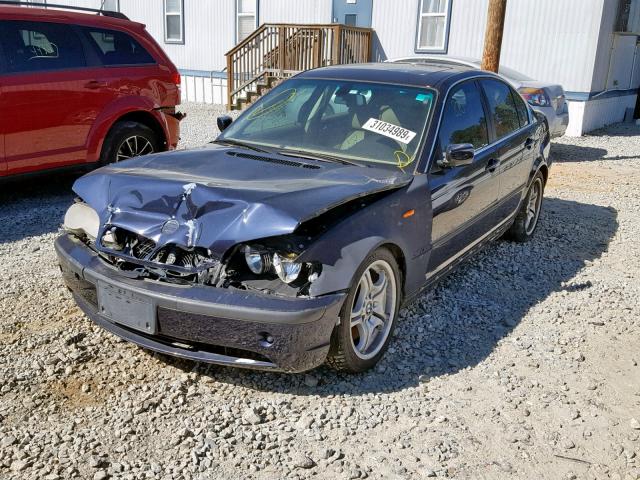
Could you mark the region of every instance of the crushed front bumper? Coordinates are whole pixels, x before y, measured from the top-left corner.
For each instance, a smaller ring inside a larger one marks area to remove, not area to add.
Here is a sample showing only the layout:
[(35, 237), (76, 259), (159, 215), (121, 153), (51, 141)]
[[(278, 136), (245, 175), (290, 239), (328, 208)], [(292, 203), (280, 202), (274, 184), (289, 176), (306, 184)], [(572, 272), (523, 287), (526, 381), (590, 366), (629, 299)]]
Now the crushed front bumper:
[[(108, 265), (94, 252), (81, 242), (68, 234), (63, 234), (54, 242), (64, 279), (81, 309), (97, 324), (116, 335), (150, 350), (197, 361), (256, 369), (296, 372), (308, 370), (322, 364), (328, 352), (331, 333), (338, 320), (338, 315), (346, 294), (340, 293), (314, 298), (286, 298), (258, 293), (199, 285), (186, 286), (129, 278), (122, 272)], [(128, 300), (133, 303), (131, 311), (137, 311), (135, 305), (150, 306), (152, 324), (141, 328), (124, 316), (115, 321), (104, 314), (105, 290), (116, 293), (124, 299), (118, 310), (126, 307)]]

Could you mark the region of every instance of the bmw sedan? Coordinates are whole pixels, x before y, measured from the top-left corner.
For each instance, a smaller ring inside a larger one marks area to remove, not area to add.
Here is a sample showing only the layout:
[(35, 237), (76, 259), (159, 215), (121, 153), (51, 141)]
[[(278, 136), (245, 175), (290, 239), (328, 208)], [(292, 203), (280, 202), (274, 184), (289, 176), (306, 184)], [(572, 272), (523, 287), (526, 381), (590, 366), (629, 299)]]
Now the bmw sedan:
[(523, 243), (535, 234), (549, 170), (549, 137), (545, 122), (501, 76), (464, 67), (381, 63), (328, 67), (304, 72), (279, 85), (232, 121), (230, 117), (219, 117), (220, 137), (202, 148), (146, 156), (103, 167), (77, 180), (73, 188), (78, 197), (65, 214), (63, 229), (55, 244), (63, 276), (77, 303), (91, 320), (114, 334), (150, 350), (199, 361), (257, 369), (300, 372), (325, 363), (344, 372), (361, 372), (375, 366), (389, 345), (400, 309), (488, 242), (501, 236)]

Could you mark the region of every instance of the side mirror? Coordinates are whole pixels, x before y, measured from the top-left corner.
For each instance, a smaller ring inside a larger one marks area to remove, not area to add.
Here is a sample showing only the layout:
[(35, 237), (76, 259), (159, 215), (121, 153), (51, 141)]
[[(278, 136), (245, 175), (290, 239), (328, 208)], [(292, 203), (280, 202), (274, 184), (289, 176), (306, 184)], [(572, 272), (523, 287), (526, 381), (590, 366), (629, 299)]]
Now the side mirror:
[(221, 133), (222, 132), (233, 122), (233, 118), (227, 115), (225, 115), (217, 117), (217, 126)]
[(474, 152), (475, 150), (473, 145), (468, 143), (462, 144), (452, 144), (447, 147), (444, 159), (439, 160), (438, 165), (442, 168), (449, 168), (469, 165), (473, 163), (474, 159)]

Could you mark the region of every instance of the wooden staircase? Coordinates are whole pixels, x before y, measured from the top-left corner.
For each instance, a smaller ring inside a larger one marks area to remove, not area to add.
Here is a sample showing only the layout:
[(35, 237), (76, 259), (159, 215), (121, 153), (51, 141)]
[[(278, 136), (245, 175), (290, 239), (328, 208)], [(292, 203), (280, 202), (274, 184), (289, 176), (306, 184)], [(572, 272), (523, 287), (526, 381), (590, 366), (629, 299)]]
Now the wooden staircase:
[(285, 79), (305, 70), (332, 65), (368, 62), (370, 58), (372, 29), (348, 26), (340, 24), (320, 25), (263, 24), (248, 37), (227, 53), (227, 73), (228, 109), (243, 109)]

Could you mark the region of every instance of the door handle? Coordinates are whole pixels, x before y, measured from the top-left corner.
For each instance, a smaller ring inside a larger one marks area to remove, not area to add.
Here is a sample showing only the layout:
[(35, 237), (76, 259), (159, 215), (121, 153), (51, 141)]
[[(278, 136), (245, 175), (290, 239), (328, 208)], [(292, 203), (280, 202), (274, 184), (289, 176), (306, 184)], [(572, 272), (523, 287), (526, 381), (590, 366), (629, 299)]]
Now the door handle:
[(525, 148), (529, 149), (529, 150), (533, 147), (534, 141), (531, 137), (527, 138), (524, 144)]
[(488, 161), (486, 166), (486, 170), (490, 172), (494, 172), (496, 170), (500, 163), (498, 159), (493, 158)]
[(106, 82), (102, 82), (97, 80), (91, 80), (84, 85), (85, 88), (90, 89), (96, 89), (104, 87), (106, 87)]

